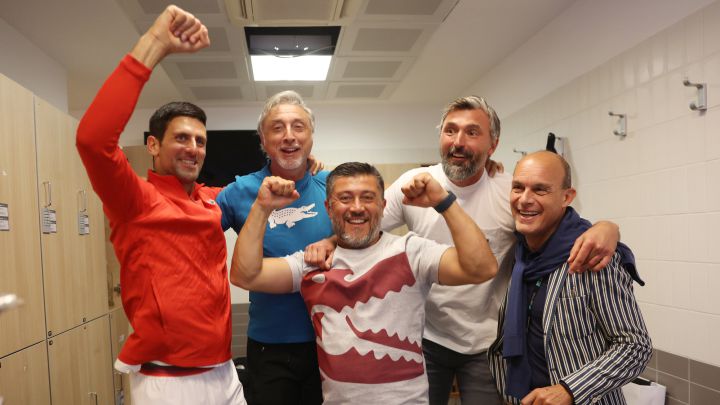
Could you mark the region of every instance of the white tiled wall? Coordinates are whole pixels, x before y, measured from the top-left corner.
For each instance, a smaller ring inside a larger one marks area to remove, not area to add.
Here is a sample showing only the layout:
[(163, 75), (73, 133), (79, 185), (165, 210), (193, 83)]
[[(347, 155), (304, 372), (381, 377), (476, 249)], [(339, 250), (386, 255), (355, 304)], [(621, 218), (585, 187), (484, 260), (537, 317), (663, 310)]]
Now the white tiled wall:
[[(720, 335), (720, 2), (716, 2), (621, 54), (504, 120), (502, 148), (495, 157), (504, 162), (515, 162), (520, 156), (511, 152), (513, 148), (530, 151), (544, 148), (548, 131), (566, 139), (566, 156), (574, 168), (573, 179), (579, 192), (575, 205), (590, 220), (609, 218), (621, 225), (622, 239), (634, 249), (646, 287), (635, 289), (656, 348), (711, 364), (720, 365), (720, 350), (717, 345)], [(693, 82), (707, 82), (708, 110), (705, 114), (692, 111), (687, 106), (695, 97), (695, 90), (682, 85), (685, 76)], [(627, 114), (627, 137), (623, 140), (613, 135), (617, 120), (607, 115), (609, 110)]]

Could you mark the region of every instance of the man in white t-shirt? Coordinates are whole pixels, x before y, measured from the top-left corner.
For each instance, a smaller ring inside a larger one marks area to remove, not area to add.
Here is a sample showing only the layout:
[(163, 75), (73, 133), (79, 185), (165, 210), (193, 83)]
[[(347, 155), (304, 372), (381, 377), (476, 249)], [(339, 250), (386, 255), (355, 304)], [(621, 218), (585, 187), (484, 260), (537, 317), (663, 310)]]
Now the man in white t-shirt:
[(447, 191), (428, 173), (420, 173), (403, 186), (404, 203), (426, 210), (431, 206), (445, 221), (455, 247), (439, 244), (411, 233), (402, 237), (380, 232), (380, 225), (385, 205), (383, 180), (375, 168), (368, 164), (352, 162), (340, 165), (328, 175), (326, 205), (338, 244), (329, 271), (321, 270), (305, 265), (302, 252), (283, 258), (263, 258), (262, 241), (272, 211), (283, 207), (299, 197), (292, 181), (274, 177), (265, 178), (236, 242), (231, 271), (231, 281), (238, 286), (254, 291), (277, 293), (300, 291), (309, 310), (315, 331), (325, 404), (428, 404), (428, 385), (421, 344), (424, 322), (425, 300), (432, 284), (459, 285), (485, 282), (497, 273), (497, 263), (481, 230), (455, 201), (455, 195)]
[[(498, 262), (498, 274), (493, 280), (479, 285), (455, 286), (433, 285), (426, 304), (426, 323), (423, 344), (430, 387), (430, 401), (432, 405), (447, 404), (453, 379), (457, 379), (462, 402), (468, 404), (500, 405), (501, 401), (492, 378), (486, 353), (496, 336), (499, 307), (507, 288), (513, 260), (514, 234), (514, 223), (510, 210), (509, 198), (512, 176), (502, 172), (490, 177), (485, 169), (486, 163), (498, 145), (500, 130), (500, 121), (494, 109), (481, 97), (469, 96), (454, 100), (445, 108), (440, 125), (440, 150), (441, 164), (411, 170), (404, 174), (386, 190), (387, 203), (381, 229), (390, 230), (404, 224), (414, 233), (441, 243), (452, 244), (449, 230), (444, 221), (432, 211), (402, 204), (401, 186), (419, 173), (428, 172), (447, 190), (457, 195), (457, 202), (482, 229)], [(588, 268), (598, 271), (610, 262), (619, 238), (617, 225), (607, 222), (600, 222), (576, 240), (571, 257), (571, 271), (581, 271)]]

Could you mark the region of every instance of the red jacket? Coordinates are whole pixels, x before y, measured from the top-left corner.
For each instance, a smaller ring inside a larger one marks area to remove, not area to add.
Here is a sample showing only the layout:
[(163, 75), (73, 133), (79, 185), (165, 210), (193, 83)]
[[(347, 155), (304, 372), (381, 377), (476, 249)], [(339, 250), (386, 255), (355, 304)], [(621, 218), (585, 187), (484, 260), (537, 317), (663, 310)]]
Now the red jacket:
[(112, 243), (121, 266), (122, 303), (134, 330), (119, 353), (119, 360), (132, 365), (155, 360), (186, 367), (204, 366), (221, 363), (230, 359), (231, 329), (230, 296), (226, 262), (227, 255), (225, 238), (221, 226), (221, 211), (214, 200), (220, 190), (196, 184), (190, 199), (177, 178), (148, 172), (148, 181), (143, 180), (135, 174), (118, 145), (118, 139), (131, 115), (143, 86), (152, 72), (128, 54), (107, 80), (88, 109), (78, 127), (77, 147), (94, 189), (103, 202), (104, 210), (110, 222)]

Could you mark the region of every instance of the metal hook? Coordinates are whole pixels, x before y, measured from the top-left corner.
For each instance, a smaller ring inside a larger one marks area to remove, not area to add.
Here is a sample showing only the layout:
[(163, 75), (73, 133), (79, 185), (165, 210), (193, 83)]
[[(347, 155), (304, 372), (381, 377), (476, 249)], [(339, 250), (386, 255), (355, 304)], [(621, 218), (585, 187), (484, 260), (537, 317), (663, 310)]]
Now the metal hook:
[(522, 156), (526, 156), (527, 155), (527, 151), (519, 150), (515, 148), (513, 148), (513, 152), (516, 153), (520, 153)]
[(618, 117), (618, 124), (617, 129), (613, 130), (613, 134), (623, 139), (627, 134), (627, 118), (626, 114), (621, 114), (615, 113), (609, 110), (608, 115), (612, 117)]
[(695, 87), (697, 90), (697, 101), (689, 103), (689, 108), (694, 111), (707, 111), (707, 87), (705, 83), (692, 83), (686, 77), (683, 81), (683, 85), (687, 87)]

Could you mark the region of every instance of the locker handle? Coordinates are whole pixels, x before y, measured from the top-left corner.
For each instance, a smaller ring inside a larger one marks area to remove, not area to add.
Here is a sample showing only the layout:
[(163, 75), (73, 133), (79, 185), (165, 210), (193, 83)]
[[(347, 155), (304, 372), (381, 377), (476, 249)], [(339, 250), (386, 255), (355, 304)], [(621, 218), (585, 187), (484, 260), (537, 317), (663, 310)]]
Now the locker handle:
[(125, 373), (121, 373), (115, 370), (113, 370), (113, 373), (114, 375), (119, 377), (119, 381), (120, 381), (119, 385), (119, 389), (116, 389), (115, 391), (116, 395), (116, 399), (117, 397), (120, 393), (124, 394), (123, 379), (123, 374)]
[(85, 213), (87, 210), (87, 194), (85, 190), (82, 189), (78, 191), (77, 196), (77, 201), (78, 209), (80, 213)]
[(95, 401), (95, 405), (98, 405), (98, 394), (95, 392), (89, 392), (89, 396), (93, 397)]
[(44, 183), (43, 181), (43, 186), (45, 194), (45, 207), (50, 207), (52, 204), (52, 189), (51, 182), (49, 181), (45, 181)]

